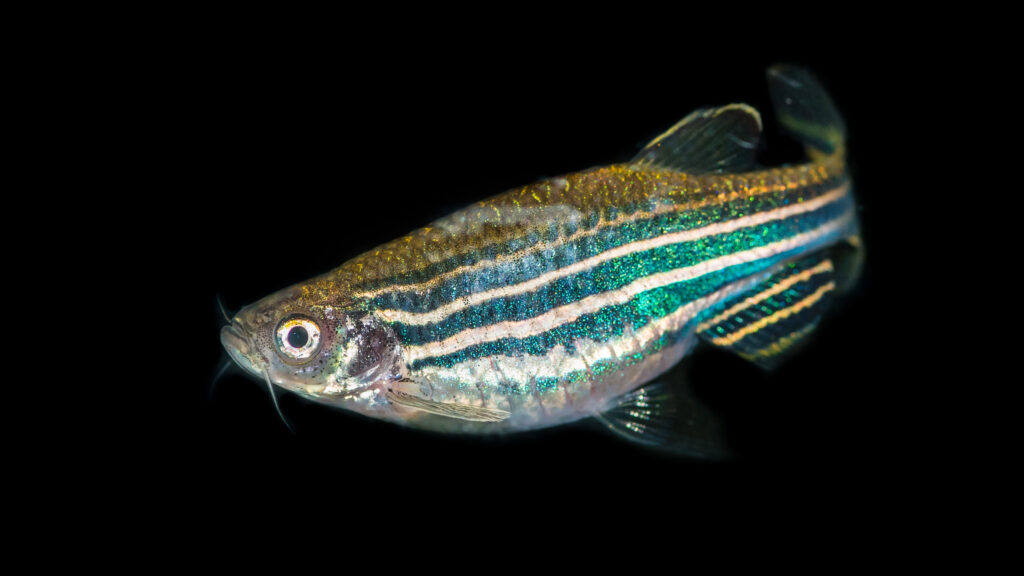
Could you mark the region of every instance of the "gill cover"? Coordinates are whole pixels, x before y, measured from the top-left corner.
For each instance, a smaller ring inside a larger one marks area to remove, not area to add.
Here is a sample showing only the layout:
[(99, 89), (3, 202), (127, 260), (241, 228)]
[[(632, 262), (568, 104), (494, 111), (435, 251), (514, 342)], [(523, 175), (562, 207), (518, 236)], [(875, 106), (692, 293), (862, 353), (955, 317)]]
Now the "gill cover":
[(323, 392), (328, 395), (351, 394), (360, 391), (380, 381), (400, 378), (400, 363), (401, 351), (398, 339), (390, 328), (376, 320), (371, 314), (343, 314), (337, 321), (335, 328), (335, 349), (331, 361), (332, 381)]

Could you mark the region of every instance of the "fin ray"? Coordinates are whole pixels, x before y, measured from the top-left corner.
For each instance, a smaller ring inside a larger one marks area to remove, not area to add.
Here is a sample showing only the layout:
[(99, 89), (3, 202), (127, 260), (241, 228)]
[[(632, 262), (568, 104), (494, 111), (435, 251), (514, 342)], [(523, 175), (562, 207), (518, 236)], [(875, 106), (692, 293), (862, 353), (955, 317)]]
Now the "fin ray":
[(761, 118), (757, 110), (745, 104), (730, 104), (725, 106), (695, 110), (667, 131), (650, 142), (632, 161), (632, 166), (638, 169), (655, 170), (667, 170), (698, 174), (714, 172), (742, 172), (752, 170), (756, 165), (756, 155), (762, 128)]
[(812, 255), (788, 264), (749, 291), (713, 309), (697, 327), (697, 333), (705, 341), (722, 348), (730, 350), (766, 369), (774, 368), (792, 352), (816, 327), (832, 293), (836, 288), (835, 267), (831, 259), (822, 255)]
[(405, 392), (396, 390), (389, 390), (386, 395), (388, 400), (397, 405), (451, 418), (471, 421), (488, 422), (499, 422), (506, 419), (511, 415), (507, 411), (463, 404), (453, 403), (443, 403)]
[(726, 441), (724, 426), (718, 417), (696, 397), (685, 378), (673, 371), (656, 381), (649, 383), (618, 398), (612, 408), (595, 418), (613, 432), (626, 440), (660, 450), (701, 458), (722, 459), (730, 457), (731, 452)]
[(767, 74), (773, 107), (780, 124), (788, 133), (805, 145), (810, 156), (825, 154), (842, 153), (845, 141), (846, 130), (841, 116), (827, 93), (815, 77), (808, 71), (795, 66), (779, 64), (769, 68)]

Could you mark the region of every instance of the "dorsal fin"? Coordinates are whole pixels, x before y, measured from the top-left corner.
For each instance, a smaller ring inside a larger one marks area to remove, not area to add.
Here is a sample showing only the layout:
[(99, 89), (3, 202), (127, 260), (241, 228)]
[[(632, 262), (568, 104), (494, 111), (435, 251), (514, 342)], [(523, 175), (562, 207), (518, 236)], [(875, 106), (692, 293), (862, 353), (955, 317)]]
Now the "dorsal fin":
[(752, 170), (756, 165), (756, 155), (762, 129), (761, 119), (757, 110), (745, 104), (730, 104), (725, 106), (695, 110), (667, 131), (650, 142), (632, 161), (632, 166), (638, 169), (655, 170), (667, 170), (698, 174), (714, 172), (743, 172)]

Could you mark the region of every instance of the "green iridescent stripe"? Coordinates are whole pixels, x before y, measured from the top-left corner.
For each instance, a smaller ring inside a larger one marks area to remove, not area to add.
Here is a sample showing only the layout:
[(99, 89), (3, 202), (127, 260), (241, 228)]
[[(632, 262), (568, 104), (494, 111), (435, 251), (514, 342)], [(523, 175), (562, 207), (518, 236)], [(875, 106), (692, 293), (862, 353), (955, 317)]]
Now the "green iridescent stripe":
[(671, 245), (640, 252), (636, 252), (611, 260), (578, 274), (566, 276), (538, 290), (519, 295), (490, 300), (455, 313), (438, 323), (419, 326), (394, 323), (404, 343), (414, 345), (443, 340), (468, 328), (475, 328), (506, 321), (524, 320), (595, 294), (612, 291), (643, 277), (679, 268), (689, 267), (704, 261), (765, 245), (811, 230), (846, 213), (850, 208), (850, 199), (847, 197), (827, 205), (816, 211), (764, 225), (741, 229), (735, 232), (708, 237), (691, 242)]
[[(567, 222), (534, 227), (523, 235), (405, 273), (388, 280), (369, 283), (357, 290), (395, 290), (376, 297), (369, 303), (372, 307), (416, 311), (426, 311), (471, 293), (506, 284), (524, 281), (557, 267), (562, 267), (623, 244), (671, 232), (698, 228), (713, 222), (722, 222), (786, 206), (798, 198), (809, 200), (835, 189), (845, 180), (841, 176), (819, 184), (754, 196), (731, 204), (715, 204), (702, 208), (649, 216), (649, 199), (642, 204), (624, 208), (608, 207), (603, 211), (584, 215), (582, 224)], [(424, 291), (405, 287), (425, 282), (462, 267), (495, 260), (500, 254), (506, 257), (504, 261), (484, 269), (458, 275)], [(600, 222), (615, 219), (621, 213), (635, 215), (636, 219), (614, 227), (603, 229), (590, 236), (570, 242), (563, 240), (579, 231), (592, 231)], [(510, 258), (531, 252), (539, 244), (553, 244), (548, 253), (538, 252), (534, 262), (523, 265), (521, 258)]]
[(731, 350), (766, 367), (771, 367), (798, 341), (815, 328), (827, 303), (827, 297), (835, 286), (834, 266), (830, 260), (820, 255), (812, 255), (793, 263), (773, 275), (768, 281), (709, 312), (697, 328), (702, 338), (714, 344)]
[[(556, 346), (564, 346), (571, 354), (580, 340), (603, 342), (622, 336), (627, 328), (634, 330), (665, 317), (688, 303), (714, 293), (730, 283), (764, 270), (802, 250), (799, 248), (773, 257), (738, 265), (691, 280), (644, 292), (624, 304), (606, 306), (541, 334), (525, 338), (510, 337), (467, 347), (455, 353), (416, 360), (410, 367), (414, 370), (427, 366), (438, 366), (449, 368), (466, 361), (491, 356), (543, 355)], [(664, 345), (673, 344), (686, 330), (661, 336)]]
[[(769, 316), (796, 303), (833, 279), (831, 263), (821, 256), (810, 256), (787, 264), (785, 268), (754, 289), (746, 292), (702, 314), (701, 323), (707, 321), (708, 326), (705, 331), (711, 337), (721, 337), (734, 333), (762, 317)], [(743, 301), (756, 300), (749, 305), (744, 306)], [(775, 288), (781, 285), (787, 286), (780, 291)], [(800, 279), (802, 274), (806, 275), (806, 279)], [(799, 280), (791, 283), (792, 279)]]

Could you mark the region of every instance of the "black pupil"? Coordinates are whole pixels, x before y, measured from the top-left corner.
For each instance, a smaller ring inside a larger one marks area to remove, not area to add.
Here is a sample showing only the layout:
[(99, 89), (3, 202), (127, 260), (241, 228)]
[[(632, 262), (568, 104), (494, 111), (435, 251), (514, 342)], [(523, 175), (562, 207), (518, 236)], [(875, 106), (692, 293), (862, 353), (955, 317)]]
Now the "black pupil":
[(307, 344), (309, 338), (307, 331), (304, 327), (299, 326), (291, 329), (287, 336), (287, 341), (292, 347), (301, 348)]

